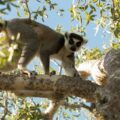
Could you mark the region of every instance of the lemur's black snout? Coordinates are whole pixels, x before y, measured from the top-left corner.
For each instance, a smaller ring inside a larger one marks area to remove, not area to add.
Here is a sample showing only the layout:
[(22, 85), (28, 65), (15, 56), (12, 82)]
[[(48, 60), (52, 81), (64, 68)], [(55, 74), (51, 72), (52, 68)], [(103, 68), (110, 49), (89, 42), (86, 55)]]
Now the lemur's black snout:
[(76, 51), (76, 47), (74, 46), (73, 45), (70, 49), (73, 51)]

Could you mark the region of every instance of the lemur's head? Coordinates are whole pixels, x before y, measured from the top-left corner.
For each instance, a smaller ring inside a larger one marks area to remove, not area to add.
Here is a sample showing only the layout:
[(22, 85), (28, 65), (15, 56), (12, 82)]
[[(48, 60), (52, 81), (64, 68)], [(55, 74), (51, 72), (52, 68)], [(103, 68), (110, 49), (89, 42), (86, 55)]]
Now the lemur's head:
[(73, 33), (67, 33), (66, 31), (65, 36), (65, 46), (70, 52), (74, 52), (78, 51), (83, 44), (87, 42), (87, 41), (83, 39), (83, 37), (77, 34)]

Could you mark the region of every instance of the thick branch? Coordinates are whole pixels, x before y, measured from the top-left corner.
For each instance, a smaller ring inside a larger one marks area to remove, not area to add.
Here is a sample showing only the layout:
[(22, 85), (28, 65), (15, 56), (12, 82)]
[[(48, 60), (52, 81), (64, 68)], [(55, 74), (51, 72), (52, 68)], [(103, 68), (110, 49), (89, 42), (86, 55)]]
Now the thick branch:
[[(55, 98), (56, 94), (61, 94), (65, 96), (73, 95), (76, 96), (83, 98), (89, 101), (95, 101), (94, 94), (94, 93), (99, 86), (89, 81), (82, 80), (81, 78), (73, 78), (65, 76), (53, 76), (53, 77), (42, 75), (35, 78), (29, 78), (25, 76), (11, 75), (1, 75), (0, 78), (0, 85), (1, 83), (0, 89), (3, 90), (8, 90), (20, 94), (20, 92), (22, 96), (26, 96), (28, 95), (32, 96), (47, 97), (53, 99)], [(34, 90), (38, 92), (33, 92)], [(50, 92), (50, 96), (49, 94)]]

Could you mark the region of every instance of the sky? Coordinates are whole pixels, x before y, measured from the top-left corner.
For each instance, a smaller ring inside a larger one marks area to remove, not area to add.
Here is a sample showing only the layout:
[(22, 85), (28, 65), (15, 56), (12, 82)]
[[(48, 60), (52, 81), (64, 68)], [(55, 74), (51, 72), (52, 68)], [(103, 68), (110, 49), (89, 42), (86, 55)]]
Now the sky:
[[(46, 18), (44, 23), (43, 23), (41, 19), (38, 19), (38, 22), (42, 23), (52, 28), (55, 29), (55, 27), (59, 24), (63, 26), (63, 30), (65, 31), (69, 31), (71, 26), (70, 16), (69, 11), (69, 9), (72, 4), (72, 0), (57, 0), (58, 4), (59, 4), (59, 8), (64, 8), (66, 12), (65, 12), (64, 16), (61, 17), (59, 16), (54, 12), (49, 12), (48, 16), (49, 15), (48, 19), (47, 20)], [(87, 26), (86, 31), (86, 37), (88, 41), (88, 43), (86, 45), (87, 48), (94, 48), (96, 47), (102, 49), (103, 41), (102, 43), (103, 39), (103, 32), (101, 28), (95, 36), (95, 24), (91, 24)], [(16, 11), (16, 9), (12, 8), (11, 12), (8, 13), (10, 14), (3, 16), (1, 17), (5, 19), (10, 19), (18, 17)], [(39, 63), (40, 63), (38, 59), (35, 59), (28, 67), (28, 69), (34, 70), (34, 65), (39, 65)], [(35, 3), (37, 2), (33, 2), (33, 0), (31, 0), (30, 4), (29, 4), (31, 9), (33, 10), (37, 8), (35, 7), (39, 5)], [(109, 36), (104, 37), (105, 41), (107, 41), (107, 40)], [(85, 120), (82, 115), (82, 117), (78, 120)], [(57, 1), (55, 0), (54, 0), (55, 2)]]

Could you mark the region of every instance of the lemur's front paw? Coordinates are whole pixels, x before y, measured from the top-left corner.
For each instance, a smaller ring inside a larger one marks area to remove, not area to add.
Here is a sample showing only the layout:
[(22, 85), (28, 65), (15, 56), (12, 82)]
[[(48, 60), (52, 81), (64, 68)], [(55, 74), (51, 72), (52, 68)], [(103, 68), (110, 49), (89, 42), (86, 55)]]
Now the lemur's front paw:
[(52, 70), (54, 71), (50, 72), (50, 76), (56, 75), (56, 71)]

